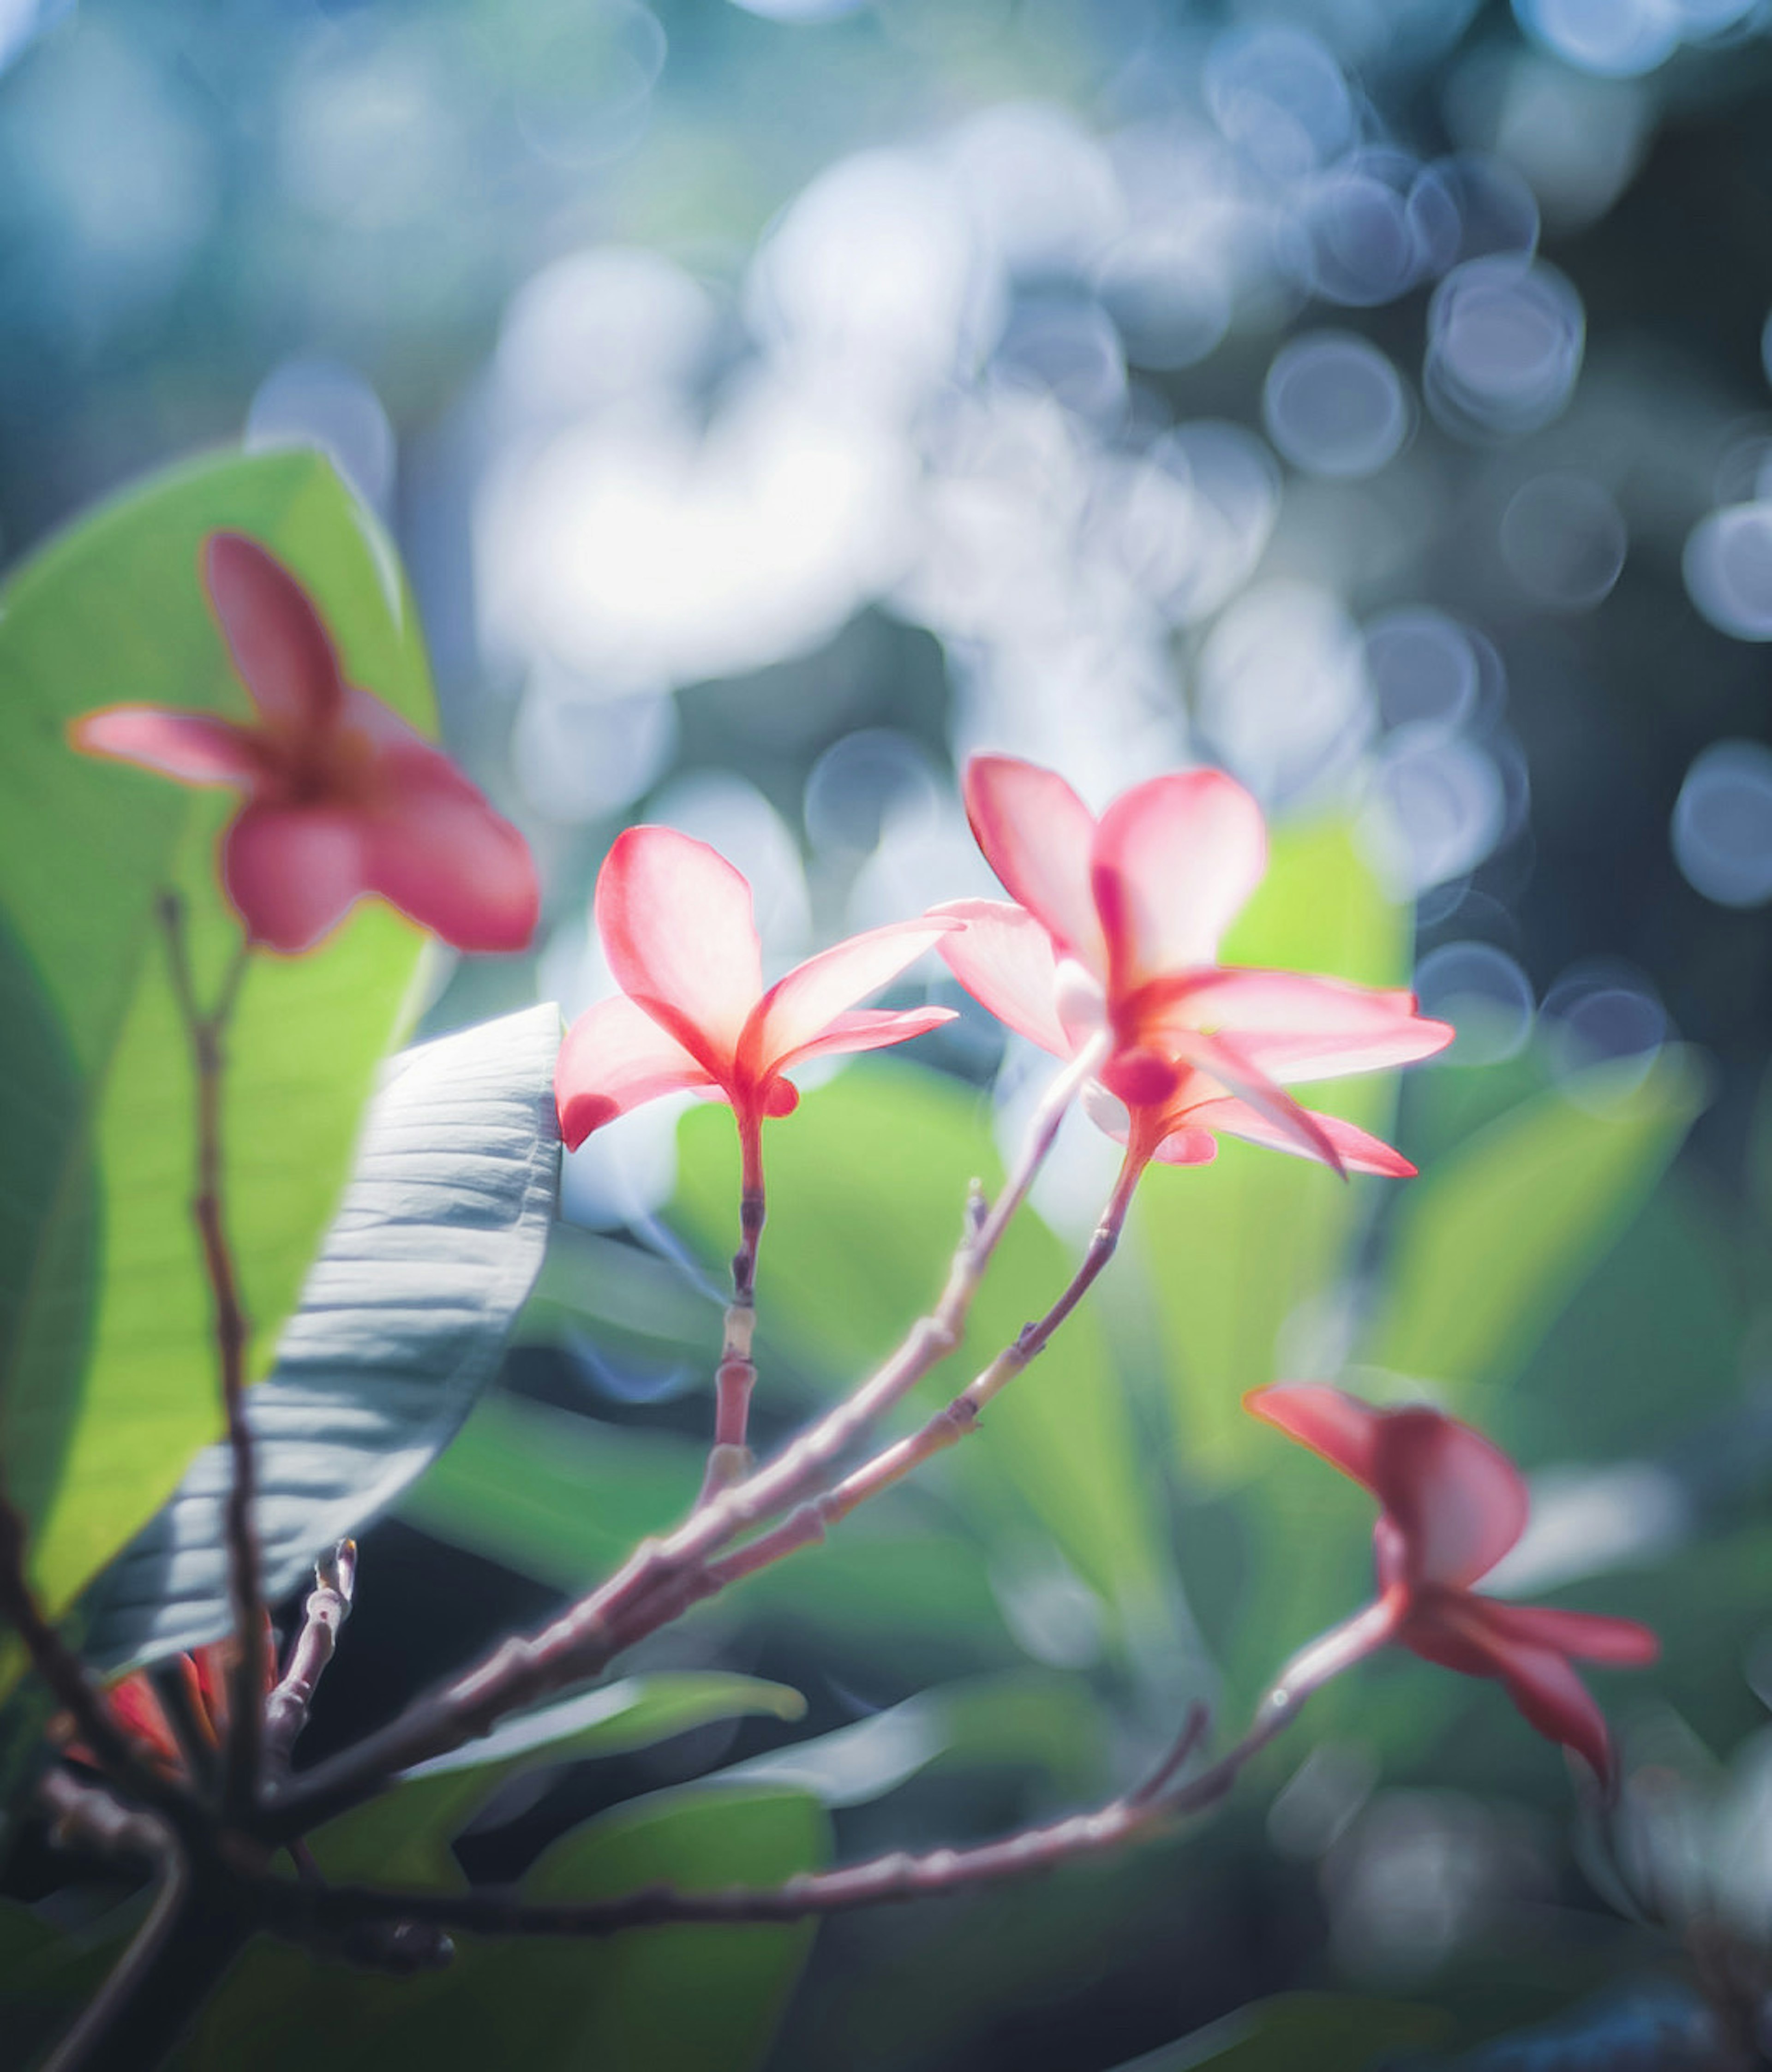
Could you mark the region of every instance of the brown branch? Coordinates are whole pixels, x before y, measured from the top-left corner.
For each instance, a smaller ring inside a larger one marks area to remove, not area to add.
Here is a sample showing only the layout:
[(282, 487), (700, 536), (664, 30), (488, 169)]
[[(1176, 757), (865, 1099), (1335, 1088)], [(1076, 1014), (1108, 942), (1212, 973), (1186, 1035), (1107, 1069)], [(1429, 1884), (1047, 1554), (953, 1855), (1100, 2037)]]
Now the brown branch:
[(958, 1345), (981, 1276), (1051, 1145), (1070, 1104), (1103, 1060), (1109, 1039), (1104, 1034), (1068, 1063), (1043, 1096), (1021, 1157), (1001, 1196), (987, 1212), (973, 1200), (939, 1300), (878, 1370), (767, 1466), (704, 1504), (667, 1538), (644, 1542), (606, 1582), (537, 1634), (510, 1638), (466, 1675), (415, 1701), (384, 1729), (283, 1786), (260, 1829), (268, 1839), (282, 1842), (376, 1794), (394, 1774), (487, 1733), (500, 1719), (567, 1685), (598, 1674), (615, 1656), (725, 1585), (711, 1558), (741, 1535), (796, 1503)]
[(1026, 1326), (964, 1390), (914, 1433), (877, 1453), (827, 1492), (806, 1501), (770, 1530), (738, 1550), (705, 1564), (717, 1588), (725, 1588), (824, 1538), (827, 1531), (857, 1508), (976, 1429), (983, 1407), (1040, 1354), (1114, 1256), (1133, 1194), (1146, 1161), (1129, 1153), (1089, 1246), (1069, 1283), (1043, 1317)]
[(216, 1006), (206, 1014), (198, 1005), (179, 895), (167, 890), (158, 902), (173, 987), (190, 1042), (195, 1077), (197, 1139), (196, 1191), (191, 1209), (200, 1239), (213, 1304), (214, 1332), (232, 1472), (224, 1515), (235, 1646), (228, 1671), (228, 1730), (224, 1762), (222, 1800), (224, 1815), (236, 1819), (249, 1811), (257, 1799), (261, 1771), (263, 1701), (269, 1666), (259, 1552), (253, 1518), (257, 1482), (253, 1445), (245, 1411), (247, 1327), (224, 1215), (222, 1100), (225, 1063), (224, 1036), (252, 950), (243, 936), (224, 980)]
[(286, 1770), (295, 1744), (306, 1725), (317, 1686), (335, 1651), (339, 1632), (349, 1616), (353, 1603), (357, 1552), (355, 1540), (345, 1540), (315, 1564), (315, 1587), (305, 1602), (303, 1626), (290, 1651), (284, 1675), (265, 1700), (263, 1762), (267, 1777), (276, 1777)]
[(68, 1646), (44, 1613), (29, 1581), (25, 1525), (0, 1486), (0, 1618), (18, 1631), (34, 1667), (72, 1721), (76, 1733), (93, 1758), (120, 1786), (162, 1815), (182, 1833), (189, 1833), (200, 1814), (195, 1803), (178, 1785), (161, 1773), (117, 1720), (78, 1656)]
[(787, 1922), (1022, 1879), (1156, 1836), (1224, 1797), (1248, 1762), (1297, 1716), (1309, 1688), (1293, 1689), (1282, 1680), (1268, 1692), (1243, 1738), (1207, 1768), (1183, 1782), (1176, 1781), (1204, 1737), (1205, 1708), (1192, 1708), (1178, 1737), (1145, 1782), (1096, 1810), (969, 1848), (891, 1853), (828, 1871), (804, 1873), (774, 1887), (737, 1887), (708, 1893), (685, 1893), (667, 1885), (651, 1885), (609, 1898), (575, 1902), (528, 1902), (516, 1891), (388, 1893), (348, 1885), (320, 1892), (282, 1885), (272, 1889), (274, 1930), (300, 1940), (325, 1939), (392, 1918), (476, 1934), (602, 1938), (631, 1929), (676, 1924), (734, 1925)]

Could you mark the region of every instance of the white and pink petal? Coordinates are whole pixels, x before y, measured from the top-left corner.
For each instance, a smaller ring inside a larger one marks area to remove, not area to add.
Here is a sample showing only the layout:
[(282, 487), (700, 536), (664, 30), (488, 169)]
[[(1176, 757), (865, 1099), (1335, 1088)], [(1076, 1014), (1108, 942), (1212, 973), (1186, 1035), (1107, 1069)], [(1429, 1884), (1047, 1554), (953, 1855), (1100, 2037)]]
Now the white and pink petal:
[(265, 761), (252, 731), (210, 713), (125, 704), (89, 713), (72, 723), (68, 734), (73, 746), (82, 752), (128, 762), (189, 784), (251, 786), (263, 772)]
[(669, 828), (643, 826), (628, 829), (613, 844), (599, 874), (594, 903), (597, 923), (608, 962), (619, 986), (693, 1054), (713, 1078), (730, 1077), (745, 1026), (762, 993), (760, 951), (748, 882), (711, 847)]
[(656, 1098), (679, 1091), (719, 1091), (701, 1065), (675, 1038), (625, 995), (617, 994), (595, 1004), (574, 1020), (562, 1045), (556, 1068), (555, 1090), (562, 1140), (569, 1149), (577, 1149), (597, 1128)]
[(1266, 868), (1266, 835), (1260, 807), (1244, 787), (1220, 771), (1202, 770), (1158, 777), (1126, 791), (1107, 810), (1096, 832), (1091, 863), (1094, 898), (1107, 943), (1111, 993), (1117, 1001), (1155, 979), (1215, 962), (1219, 938), (1258, 885)]
[(839, 943), (795, 967), (763, 995), (749, 1017), (738, 1046), (742, 1067), (749, 1075), (761, 1078), (791, 1056), (800, 1055), (857, 1002), (889, 984), (921, 956), (963, 926), (950, 916), (882, 926)]
[(941, 939), (937, 951), (966, 990), (1001, 1022), (1049, 1052), (1060, 1057), (1069, 1054), (1072, 1046), (1059, 1014), (1059, 962), (1047, 929), (1023, 907), (1003, 902), (968, 899), (947, 903), (935, 911), (964, 922), (964, 927)]
[(1055, 773), (1011, 756), (979, 755), (968, 762), (963, 786), (969, 821), (982, 853), (1013, 900), (1029, 911), (1066, 951), (1101, 977), (1105, 977), (1105, 952), (1092, 885), (1091, 861), (1096, 825), (1094, 816), (1069, 784)]

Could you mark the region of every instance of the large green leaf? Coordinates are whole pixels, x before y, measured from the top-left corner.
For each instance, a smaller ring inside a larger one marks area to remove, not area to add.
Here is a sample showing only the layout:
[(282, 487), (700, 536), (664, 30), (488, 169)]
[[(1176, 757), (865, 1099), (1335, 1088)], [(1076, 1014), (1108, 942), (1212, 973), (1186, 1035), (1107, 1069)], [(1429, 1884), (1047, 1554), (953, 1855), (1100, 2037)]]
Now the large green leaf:
[[(771, 1219), (763, 1244), (758, 1289), (764, 1392), (770, 1388), (769, 1348), (784, 1346), (833, 1394), (849, 1388), (938, 1297), (972, 1178), (995, 1187), (1001, 1174), (985, 1104), (964, 1088), (906, 1063), (869, 1060), (807, 1097), (794, 1116), (767, 1133)], [(1105, 1601), (1144, 1613), (1160, 1598), (1163, 1570), (1153, 1522), (1150, 1481), (1097, 1310), (1087, 1302), (1071, 1318), (1041, 1359), (990, 1406), (978, 1438), (952, 1455), (934, 1481), (955, 1487), (974, 1519), (1038, 1520), (1083, 1581)], [(1010, 1226), (977, 1297), (963, 1348), (914, 1399), (919, 1410), (933, 1408), (1053, 1302), (1075, 1269), (1075, 1256), (1026, 1210)], [(687, 1115), (680, 1130), (680, 1186), (674, 1211), (713, 1258), (729, 1248), (736, 1218), (737, 1174), (730, 1116), (709, 1108)]]
[[(389, 2066), (424, 2066), (429, 2072), (481, 2072), (509, 2066), (527, 2072), (746, 2072), (763, 2057), (811, 1942), (807, 1926), (689, 1927), (632, 1931), (601, 1942), (569, 1939), (506, 1942), (460, 1938), (455, 1961), (446, 1971), (400, 1981), (263, 1944), (248, 1951), (175, 2061), (177, 2072), (386, 2072)], [(689, 1890), (778, 1882), (824, 1861), (830, 1848), (826, 1817), (814, 1799), (780, 1789), (697, 1786), (634, 1801), (563, 1837), (533, 1867), (526, 1889), (533, 1898), (609, 1897), (662, 1881)]]
[[(212, 993), (238, 935), (216, 883), (212, 849), (231, 800), (72, 753), (64, 730), (77, 714), (124, 700), (241, 713), (246, 709), (196, 581), (199, 542), (217, 526), (251, 532), (294, 568), (317, 598), (352, 676), (421, 726), (432, 723), (433, 702), (419, 629), (385, 541), (323, 461), (310, 452), (210, 460), (156, 480), (55, 541), (18, 573), (0, 599), (0, 1196), (11, 1211), (0, 1226), (0, 1442), (10, 1486), (31, 1523), (36, 1584), (58, 1612), (162, 1503), (219, 1420), (208, 1296), (191, 1218), (194, 1082), (154, 907), (162, 887), (184, 891), (200, 990)], [(399, 1022), (420, 948), (419, 932), (389, 909), (368, 903), (316, 956), (254, 959), (233, 1020), (225, 1104), (228, 1207), (251, 1330), (250, 1371), (262, 1375), (344, 1185), (360, 1109)]]
[(490, 1735), (409, 1772), (386, 1794), (327, 1824), (311, 1838), (315, 1856), (327, 1875), (339, 1881), (363, 1881), (454, 1889), (465, 1883), (450, 1845), (479, 1810), (511, 1779), (537, 1766), (631, 1753), (713, 1721), (763, 1714), (791, 1721), (804, 1713), (804, 1700), (787, 1687), (727, 1672), (685, 1671), (626, 1679), (514, 1716)]
[[(553, 1222), (560, 1159), (552, 1079), (561, 1031), (557, 1009), (546, 1005), (419, 1046), (394, 1060), (368, 1112), (351, 1186), (279, 1346), (277, 1369), (249, 1398), (248, 1415), (257, 1441), (257, 1519), (267, 1595), (274, 1599), (299, 1586), (318, 1553), (387, 1509), (455, 1434), (496, 1366), (507, 1334), (541, 1264)], [(229, 1629), (223, 1506), (232, 1480), (228, 1449), (220, 1442), (198, 1456), (170, 1502), (101, 1578), (91, 1597), (84, 1652), (101, 1669), (150, 1659), (216, 1638)]]
[(1634, 1084), (1614, 1065), (1593, 1066), (1513, 1108), (1415, 1181), (1397, 1219), (1383, 1297), (1367, 1339), (1364, 1356), (1377, 1367), (1457, 1388), (1510, 1380), (1585, 1276), (1642, 1206), (1703, 1104), (1702, 1077), (1688, 1053), (1671, 1047)]
[[(1223, 1139), (1216, 1161), (1208, 1169), (1153, 1170), (1140, 1188), (1133, 1226), (1150, 1269), (1162, 1328), (1163, 1374), (1188, 1474), (1208, 1480), (1247, 1470), (1260, 1443), (1240, 1404), (1245, 1391), (1275, 1379), (1277, 1346), (1290, 1318), (1336, 1288), (1366, 1215), (1392, 1182), (1364, 1178), (1342, 1182), (1326, 1168)], [(1388, 903), (1338, 822), (1278, 833), (1267, 879), (1225, 944), (1225, 961), (1326, 973), (1369, 985), (1399, 985), (1406, 975), (1409, 941), (1408, 915)], [(1306, 1096), (1311, 1104), (1383, 1133), (1395, 1110), (1395, 1074), (1338, 1083)]]

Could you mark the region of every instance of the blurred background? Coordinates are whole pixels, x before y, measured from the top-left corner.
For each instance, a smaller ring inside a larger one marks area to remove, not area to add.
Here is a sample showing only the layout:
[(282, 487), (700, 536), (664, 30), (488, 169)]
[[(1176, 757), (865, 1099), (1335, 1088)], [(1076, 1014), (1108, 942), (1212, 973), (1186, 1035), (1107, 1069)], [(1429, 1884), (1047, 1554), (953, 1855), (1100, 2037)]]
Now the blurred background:
[[(812, 1704), (808, 1752), (774, 1723), (705, 1731), (647, 1758), (532, 1778), (461, 1851), (471, 1868), (508, 1873), (569, 1819), (633, 1791), (736, 1762), (812, 1782), (849, 1851), (981, 1834), (1099, 1795), (1203, 1692), (1235, 1712), (1289, 1648), (1364, 1587), (1367, 1513), (1327, 1475), (1238, 1428), (1237, 1391), (1282, 1372), (1439, 1392), (1534, 1472), (1537, 1521), (1505, 1585), (1651, 1619), (1669, 1640), (1663, 1669), (1605, 1689), (1642, 1776), (1623, 1868), (1577, 1823), (1560, 1764), (1491, 1691), (1400, 1662), (1330, 1695), (1231, 1811), (1186, 1847), (1040, 1889), (837, 1924), (823, 1932), (768, 2064), (927, 2068), (1346, 2062), (1708, 2064), (1766, 1990), (1772, 1930), (1771, 1110), (1772, 906), (1772, 5), (1749, 0), (0, 0), (0, 560), (142, 471), (207, 445), (318, 443), (394, 532), (421, 602), (452, 747), (532, 839), (549, 889), (537, 956), (447, 977), (431, 1026), (546, 997), (574, 1013), (607, 989), (586, 904), (607, 842), (630, 820), (664, 820), (717, 845), (752, 880), (770, 972), (838, 935), (989, 886), (957, 805), (956, 768), (985, 746), (1058, 767), (1091, 801), (1190, 758), (1222, 762), (1271, 808), (1282, 859), (1244, 948), (1375, 981), (1407, 976), (1466, 1033), (1404, 1092), (1400, 1139), (1427, 1175), (1406, 1198), (1256, 1155), (1152, 1182), (1140, 1259), (997, 1448), (668, 1646), (794, 1683)], [(540, 1613), (693, 1490), (732, 1193), (715, 1119), (654, 1107), (568, 1161), (566, 1231), (498, 1391), (412, 1503), (368, 1542), (359, 1622), (315, 1720), (317, 1755), (514, 1616)], [(936, 974), (915, 985), (966, 1011), (917, 1056), (846, 1072), (781, 1139), (763, 1273), (764, 1434), (789, 1429), (927, 1299), (965, 1186), (1026, 1113), (1031, 1063)], [(1042, 1306), (1105, 1186), (1103, 1145), (1068, 1135), (993, 1315), (1006, 1329)]]

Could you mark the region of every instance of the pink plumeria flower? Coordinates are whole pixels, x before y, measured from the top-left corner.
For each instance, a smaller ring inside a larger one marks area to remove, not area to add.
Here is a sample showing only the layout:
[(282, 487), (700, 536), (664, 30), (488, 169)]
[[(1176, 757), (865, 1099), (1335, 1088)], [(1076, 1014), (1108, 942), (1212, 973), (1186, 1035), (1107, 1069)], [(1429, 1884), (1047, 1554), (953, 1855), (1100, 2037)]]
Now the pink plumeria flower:
[(204, 542), (200, 569), (206, 594), (257, 718), (246, 724), (195, 711), (122, 705), (92, 713), (72, 723), (71, 740), (82, 751), (135, 763), (191, 785), (238, 787), (246, 797), (221, 839), (222, 881), (253, 941), (286, 954), (306, 951), (331, 931), (360, 897), (377, 894), (457, 948), (474, 952), (513, 952), (527, 945), (537, 919), (540, 889), (525, 841), (441, 751), (381, 701), (344, 681), (335, 646), (310, 598), (289, 570), (252, 538), (219, 531)]
[(1215, 1156), (1218, 1131), (1322, 1160), (1334, 1168), (1406, 1176), (1415, 1170), (1389, 1147), (1348, 1123), (1301, 1108), (1285, 1087), (1415, 1062), (1453, 1040), (1450, 1026), (1420, 1017), (1412, 993), (1365, 988), (1330, 978), (1219, 965), (1219, 942), (1266, 871), (1266, 831), (1256, 801), (1229, 775), (1207, 769), (1161, 776), (1124, 792), (1098, 821), (1062, 777), (1017, 758), (987, 754), (971, 760), (964, 782), (968, 816), (982, 851), (1016, 903), (964, 899), (936, 909), (968, 922), (940, 950), (960, 982), (1001, 1020), (1052, 1054), (1071, 1058), (1105, 1033), (1112, 1047), (1098, 1076), (1108, 1100), (1090, 1103), (1103, 1125), (1128, 1141), (1130, 1162), (1202, 1163)]
[(1529, 1499), (1523, 1478), (1506, 1455), (1470, 1427), (1425, 1405), (1381, 1410), (1325, 1384), (1281, 1383), (1251, 1392), (1245, 1406), (1370, 1490), (1382, 1506), (1374, 1540), (1379, 1598), (1371, 1611), (1292, 1666), (1294, 1688), (1308, 1688), (1386, 1641), (1395, 1641), (1437, 1665), (1500, 1680), (1527, 1720), (1540, 1733), (1579, 1753), (1604, 1782), (1614, 1778), (1613, 1748), (1603, 1716), (1572, 1667), (1570, 1658), (1640, 1667), (1658, 1656), (1657, 1636), (1638, 1623), (1609, 1616), (1508, 1602), (1477, 1593), (1473, 1587), (1518, 1542), (1527, 1521)]
[(574, 1149), (606, 1122), (665, 1093), (686, 1089), (726, 1100), (738, 1117), (747, 1190), (760, 1186), (760, 1126), (765, 1117), (790, 1114), (800, 1098), (787, 1072), (816, 1057), (892, 1046), (953, 1018), (951, 1009), (856, 1010), (853, 1003), (882, 988), (961, 923), (940, 916), (883, 927), (849, 939), (804, 961), (765, 991), (750, 889), (743, 876), (709, 846), (664, 826), (631, 828), (613, 845), (599, 874), (594, 907), (606, 959), (622, 992), (594, 1005), (574, 1022), (560, 1055), (555, 1079), (562, 1138)]

